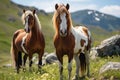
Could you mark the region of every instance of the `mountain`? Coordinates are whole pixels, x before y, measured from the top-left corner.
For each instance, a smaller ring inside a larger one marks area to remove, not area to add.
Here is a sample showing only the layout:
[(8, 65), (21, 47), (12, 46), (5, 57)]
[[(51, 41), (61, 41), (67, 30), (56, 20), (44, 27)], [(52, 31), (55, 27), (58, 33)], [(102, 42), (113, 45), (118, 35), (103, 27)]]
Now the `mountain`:
[(71, 13), (72, 17), (73, 20), (75, 24), (82, 24), (88, 26), (88, 27), (93, 26), (100, 27), (105, 30), (107, 31), (111, 31), (120, 30), (120, 18), (118, 18), (114, 16), (102, 13), (98, 11), (92, 10), (82, 10), (80, 11), (79, 11)]
[[(42, 26), (42, 31), (45, 37), (46, 46), (45, 47), (45, 52), (52, 52), (54, 51), (54, 47), (53, 42), (54, 31), (52, 23), (52, 19), (53, 13), (47, 13), (43, 10), (40, 10), (34, 7), (29, 6), (25, 6), (17, 4), (9, 0), (1, 0), (0, 3), (0, 54), (6, 54), (10, 53), (10, 49), (12, 37), (14, 32), (19, 29), (22, 28), (24, 28), (23, 23), (22, 25), (21, 17), (23, 9), (28, 9), (33, 10), (33, 9), (37, 10), (37, 14)], [(101, 27), (91, 26), (89, 26), (90, 31), (91, 31), (94, 42), (95, 45), (99, 44), (101, 40), (102, 40), (111, 36), (112, 34), (109, 32), (105, 30)], [(82, 24), (87, 25), (84, 23), (82, 23), (82, 21), (84, 22), (90, 20), (88, 21), (92, 21), (91, 18), (89, 20), (87, 16), (90, 16), (87, 14), (93, 15), (90, 10), (90, 12), (81, 11), (77, 11), (79, 12), (72, 13), (72, 17), (73, 18), (73, 22), (79, 24), (79, 23)], [(101, 14), (104, 16), (107, 14)], [(114, 24), (117, 25), (119, 25), (119, 23)], [(114, 21), (111, 20), (112, 21), (111, 23), (115, 21), (113, 20)], [(99, 22), (99, 19), (95, 19), (98, 20)], [(77, 17), (77, 14), (79, 16)], [(117, 30), (119, 28), (118, 26)], [(113, 33), (116, 34), (116, 32)], [(74, 16), (76, 16), (76, 17), (73, 17)], [(80, 20), (81, 22), (78, 21)], [(119, 31), (118, 33), (120, 33)], [(98, 36), (99, 34), (99, 38)]]

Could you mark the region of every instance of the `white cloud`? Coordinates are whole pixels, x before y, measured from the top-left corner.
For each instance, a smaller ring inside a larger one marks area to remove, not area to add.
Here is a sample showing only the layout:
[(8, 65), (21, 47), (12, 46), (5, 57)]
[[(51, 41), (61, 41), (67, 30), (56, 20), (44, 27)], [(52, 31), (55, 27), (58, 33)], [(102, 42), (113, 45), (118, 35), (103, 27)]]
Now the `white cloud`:
[(110, 14), (115, 16), (120, 17), (120, 6), (116, 5), (112, 5), (108, 6), (105, 6), (98, 11), (100, 11), (104, 13)]
[(98, 6), (94, 4), (86, 5), (81, 5), (77, 4), (79, 5), (74, 4), (76, 5), (71, 5), (70, 10), (72, 12), (79, 10), (88, 9), (97, 10), (98, 8)]
[(87, 2), (91, 0), (69, 0), (67, 1), (78, 2)]

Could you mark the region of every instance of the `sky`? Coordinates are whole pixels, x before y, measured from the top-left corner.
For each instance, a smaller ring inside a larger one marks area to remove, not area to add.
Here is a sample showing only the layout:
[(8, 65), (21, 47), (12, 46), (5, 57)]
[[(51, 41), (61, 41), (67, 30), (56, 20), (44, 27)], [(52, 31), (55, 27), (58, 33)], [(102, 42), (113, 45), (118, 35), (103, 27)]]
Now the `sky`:
[(53, 12), (55, 9), (55, 4), (58, 3), (58, 4), (61, 3), (65, 4), (66, 6), (67, 2), (70, 6), (70, 10), (68, 11), (73, 12), (80, 10), (89, 9), (95, 10), (108, 14), (113, 15), (117, 17), (120, 17), (120, 0), (11, 0), (14, 2), (18, 4), (20, 4), (28, 6), (33, 6), (39, 9), (42, 9), (46, 11), (47, 12)]

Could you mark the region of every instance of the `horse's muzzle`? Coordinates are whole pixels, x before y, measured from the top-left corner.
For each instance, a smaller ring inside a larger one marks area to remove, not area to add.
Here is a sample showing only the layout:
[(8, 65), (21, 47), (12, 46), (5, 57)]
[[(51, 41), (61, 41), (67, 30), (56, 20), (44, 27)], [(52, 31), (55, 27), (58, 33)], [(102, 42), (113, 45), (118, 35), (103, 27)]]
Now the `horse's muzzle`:
[(64, 37), (67, 36), (67, 30), (64, 31), (64, 33), (61, 29), (60, 31), (60, 36)]
[(26, 28), (24, 29), (26, 33), (29, 33), (30, 31), (29, 27), (27, 30)]

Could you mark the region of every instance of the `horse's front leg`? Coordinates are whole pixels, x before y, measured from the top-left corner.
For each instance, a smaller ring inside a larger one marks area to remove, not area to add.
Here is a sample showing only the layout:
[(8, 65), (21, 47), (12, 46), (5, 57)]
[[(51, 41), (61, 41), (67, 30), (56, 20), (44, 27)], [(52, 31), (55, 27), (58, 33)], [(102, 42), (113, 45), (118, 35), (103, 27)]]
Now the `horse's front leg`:
[(29, 54), (25, 54), (23, 57), (23, 71), (25, 71), (25, 66), (28, 55)]
[(42, 64), (42, 57), (44, 53), (44, 49), (42, 49), (38, 54), (38, 70), (41, 68)]
[(32, 69), (31, 71), (32, 63), (33, 63), (32, 60), (33, 53), (29, 53), (29, 70), (31, 73)]
[(60, 80), (63, 80), (63, 74), (62, 76), (63, 70), (63, 56), (61, 52), (60, 51), (56, 51), (56, 54), (59, 61), (59, 70), (60, 76)]
[(68, 80), (70, 80), (71, 77), (72, 65), (73, 53), (74, 52), (70, 52), (68, 56)]
[(60, 76), (60, 80), (63, 80), (63, 74), (62, 76), (63, 70), (63, 59), (62, 57), (59, 61), (59, 68)]

